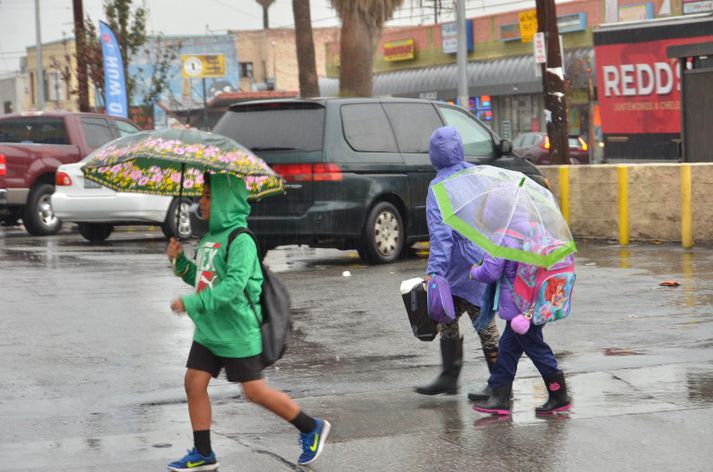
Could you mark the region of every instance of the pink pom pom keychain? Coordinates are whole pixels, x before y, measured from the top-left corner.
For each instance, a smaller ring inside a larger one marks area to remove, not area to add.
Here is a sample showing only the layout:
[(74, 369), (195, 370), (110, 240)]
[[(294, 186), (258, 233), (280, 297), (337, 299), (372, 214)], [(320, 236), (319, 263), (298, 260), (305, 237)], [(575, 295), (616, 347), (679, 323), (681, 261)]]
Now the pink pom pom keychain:
[(530, 325), (530, 321), (532, 317), (532, 312), (528, 312), (515, 316), (511, 321), (510, 326), (517, 334), (524, 335), (529, 329)]

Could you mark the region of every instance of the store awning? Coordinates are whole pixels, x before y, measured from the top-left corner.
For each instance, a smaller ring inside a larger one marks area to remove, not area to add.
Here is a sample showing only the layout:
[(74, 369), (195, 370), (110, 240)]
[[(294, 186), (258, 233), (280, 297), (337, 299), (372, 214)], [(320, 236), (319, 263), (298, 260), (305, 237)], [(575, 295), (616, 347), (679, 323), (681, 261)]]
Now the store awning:
[[(504, 58), (491, 61), (468, 62), (467, 69), (470, 96), (483, 95), (507, 95), (537, 93), (542, 91), (542, 79), (536, 75), (536, 70), (533, 55)], [(455, 97), (457, 88), (457, 64), (451, 64), (442, 66), (424, 67), (374, 75), (374, 96), (421, 97), (426, 96), (444, 99)], [(583, 88), (587, 82), (585, 70), (589, 67), (592, 77), (594, 73), (594, 55), (592, 47), (565, 51), (565, 67), (566, 77), (571, 80), (573, 88)], [(338, 79), (321, 78), (319, 82), (321, 96), (337, 96), (339, 90)]]

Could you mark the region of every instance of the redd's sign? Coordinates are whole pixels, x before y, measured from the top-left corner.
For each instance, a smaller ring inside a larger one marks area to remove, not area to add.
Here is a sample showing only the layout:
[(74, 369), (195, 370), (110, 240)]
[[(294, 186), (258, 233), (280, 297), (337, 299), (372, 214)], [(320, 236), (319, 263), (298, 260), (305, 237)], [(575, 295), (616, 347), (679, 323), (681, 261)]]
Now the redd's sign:
[(617, 96), (649, 96), (655, 93), (660, 96), (672, 94), (674, 87), (674, 83), (679, 91), (680, 69), (674, 64), (667, 62), (657, 62), (653, 64), (642, 63), (638, 64), (625, 64), (618, 66), (611, 65), (602, 67), (604, 95), (608, 97)]
[(602, 130), (604, 134), (679, 133), (681, 125), (680, 102), (680, 68), (677, 60), (667, 58), (667, 47), (674, 45), (694, 43), (713, 39), (713, 36), (681, 38), (645, 42), (601, 45), (595, 47), (599, 101), (602, 118)]

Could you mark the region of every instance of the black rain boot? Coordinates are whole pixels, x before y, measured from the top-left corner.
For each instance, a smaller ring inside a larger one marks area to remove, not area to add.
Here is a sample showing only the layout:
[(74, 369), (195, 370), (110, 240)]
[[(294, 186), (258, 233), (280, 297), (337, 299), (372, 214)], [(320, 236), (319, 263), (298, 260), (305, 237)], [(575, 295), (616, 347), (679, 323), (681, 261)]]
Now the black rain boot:
[(559, 371), (551, 376), (543, 377), (549, 396), (547, 402), (541, 406), (536, 408), (536, 414), (549, 414), (569, 410), (571, 406), (571, 401), (567, 394), (567, 392), (564, 375), (562, 371)]
[(458, 389), (458, 379), (463, 363), (463, 338), (451, 339), (442, 339), (440, 340), (441, 346), (442, 366), (443, 370), (436, 380), (430, 384), (425, 386), (416, 387), (415, 391), (420, 394), (427, 395), (434, 395), (443, 393), (450, 394), (456, 394)]
[(490, 396), (486, 401), (477, 403), (473, 405), (473, 409), (478, 412), (502, 415), (509, 415), (511, 412), (511, 399), (510, 401), (512, 384), (508, 384), (495, 388)]
[[(468, 394), (468, 400), (478, 402), (486, 401), (490, 396), (492, 392), (492, 388), (487, 384), (482, 390), (476, 392), (472, 392)], [(497, 360), (498, 350), (496, 349), (489, 349), (483, 348), (484, 356), (488, 367), (489, 373), (493, 372)]]

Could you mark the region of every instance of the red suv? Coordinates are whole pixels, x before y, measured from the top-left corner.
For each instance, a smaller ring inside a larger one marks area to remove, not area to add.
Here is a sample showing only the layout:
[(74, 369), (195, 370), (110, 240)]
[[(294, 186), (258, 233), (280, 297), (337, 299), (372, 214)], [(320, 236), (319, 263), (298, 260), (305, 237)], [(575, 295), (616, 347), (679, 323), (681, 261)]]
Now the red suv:
[[(525, 158), (538, 165), (551, 165), (549, 152), (550, 146), (549, 138), (545, 132), (527, 132), (519, 135), (513, 142), (513, 150), (516, 154)], [(568, 140), (571, 164), (589, 164), (588, 144), (580, 136), (570, 136)]]

